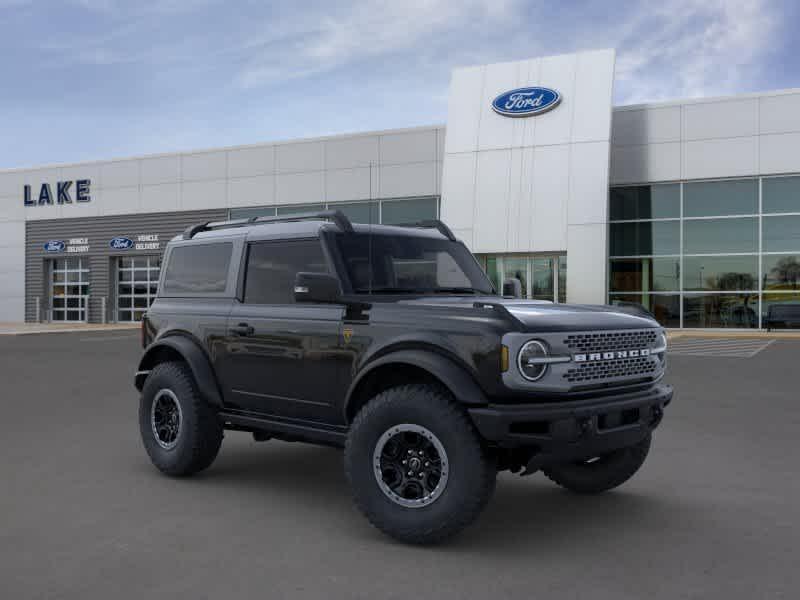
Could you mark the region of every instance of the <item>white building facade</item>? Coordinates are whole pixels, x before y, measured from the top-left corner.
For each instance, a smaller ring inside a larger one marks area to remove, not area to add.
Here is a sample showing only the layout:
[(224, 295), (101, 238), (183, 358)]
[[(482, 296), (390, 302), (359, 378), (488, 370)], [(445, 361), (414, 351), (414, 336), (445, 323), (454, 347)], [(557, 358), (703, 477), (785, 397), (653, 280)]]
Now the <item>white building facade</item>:
[(404, 223), (439, 217), (476, 253), (498, 288), (508, 276), (520, 279), (525, 297), (580, 303), (636, 302), (645, 306), (668, 327), (762, 328), (772, 305), (800, 302), (800, 108), (800, 90), (634, 106), (612, 107), (615, 51), (603, 50), (454, 70), (445, 125), (26, 169), (0, 171), (0, 321), (127, 321), (140, 319), (156, 292), (161, 253), (167, 240), (187, 226), (200, 221), (337, 207), (357, 222)]

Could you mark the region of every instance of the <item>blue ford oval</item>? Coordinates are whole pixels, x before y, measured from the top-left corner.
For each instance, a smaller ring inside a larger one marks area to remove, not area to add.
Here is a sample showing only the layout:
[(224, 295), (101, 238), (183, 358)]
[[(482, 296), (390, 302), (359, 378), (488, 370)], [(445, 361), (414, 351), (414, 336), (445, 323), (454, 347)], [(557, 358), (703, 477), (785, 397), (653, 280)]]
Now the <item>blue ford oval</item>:
[(45, 242), (44, 247), (45, 252), (63, 252), (66, 246), (65, 242), (60, 240), (52, 240)]
[(507, 91), (497, 96), (492, 103), (492, 107), (495, 112), (504, 116), (515, 117), (531, 116), (544, 113), (554, 108), (560, 103), (561, 97), (558, 91), (549, 88), (539, 87), (527, 87)]
[(125, 250), (130, 249), (134, 246), (134, 242), (130, 239), (125, 237), (116, 237), (111, 240), (109, 244), (111, 249), (118, 250)]

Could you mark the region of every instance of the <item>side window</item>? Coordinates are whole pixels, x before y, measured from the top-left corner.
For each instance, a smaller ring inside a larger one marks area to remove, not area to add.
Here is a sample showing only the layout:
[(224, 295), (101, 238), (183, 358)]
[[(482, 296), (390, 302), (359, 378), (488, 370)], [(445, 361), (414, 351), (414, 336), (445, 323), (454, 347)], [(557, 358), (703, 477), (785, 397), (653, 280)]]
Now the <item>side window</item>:
[(329, 272), (319, 239), (288, 242), (262, 242), (250, 244), (248, 254), (244, 300), (248, 304), (294, 304), (294, 283), (297, 272)]
[(208, 244), (179, 246), (172, 249), (166, 269), (164, 281), (164, 291), (168, 294), (178, 294), (187, 293), (192, 294), (215, 293), (225, 292), (231, 258), (233, 245), (229, 242)]

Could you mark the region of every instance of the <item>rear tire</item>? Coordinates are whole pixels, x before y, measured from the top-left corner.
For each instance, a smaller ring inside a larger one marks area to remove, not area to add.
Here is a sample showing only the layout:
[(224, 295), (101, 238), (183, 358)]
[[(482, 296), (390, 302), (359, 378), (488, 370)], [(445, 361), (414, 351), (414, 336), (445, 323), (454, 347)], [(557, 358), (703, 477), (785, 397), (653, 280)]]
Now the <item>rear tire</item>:
[(217, 456), (223, 436), (223, 429), (215, 411), (201, 398), (190, 369), (183, 362), (165, 362), (157, 365), (147, 378), (141, 393), (139, 413), (140, 432), (144, 446), (153, 464), (162, 472), (171, 476), (180, 477), (192, 475), (209, 467)]
[(642, 466), (648, 454), (651, 443), (651, 433), (642, 441), (632, 446), (620, 449), (592, 460), (554, 465), (543, 470), (546, 476), (557, 484), (571, 491), (582, 494), (596, 494), (615, 488), (629, 480)]
[(356, 505), (374, 526), (391, 537), (407, 543), (428, 544), (442, 541), (456, 534), (476, 519), (490, 498), (495, 486), (497, 469), (495, 463), (487, 454), (467, 415), (446, 390), (434, 385), (414, 384), (392, 388), (376, 396), (359, 412), (351, 426), (345, 449), (345, 467)]

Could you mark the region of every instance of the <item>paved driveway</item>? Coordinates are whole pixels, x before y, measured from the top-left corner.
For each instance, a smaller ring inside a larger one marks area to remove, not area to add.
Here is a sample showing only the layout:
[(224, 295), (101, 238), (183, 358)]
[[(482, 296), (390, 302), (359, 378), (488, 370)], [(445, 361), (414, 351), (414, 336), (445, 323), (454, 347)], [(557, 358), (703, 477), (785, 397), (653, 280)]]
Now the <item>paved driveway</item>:
[(669, 378), (678, 390), (642, 473), (618, 491), (594, 498), (577, 497), (552, 486), (540, 475), (524, 478), (502, 474), (493, 502), (477, 524), (447, 546), (422, 549), (400, 545), (380, 535), (351, 507), (338, 450), (278, 442), (256, 443), (244, 433), (228, 433), (218, 460), (206, 474), (190, 480), (172, 480), (158, 474), (150, 465), (137, 437), (135, 392), (130, 381), (138, 351), (135, 331), (12, 337), (0, 337), (0, 403), (0, 598), (149, 598), (574, 598), (611, 599), (742, 598), (796, 598), (800, 583), (797, 555), (800, 525), (798, 361), (800, 342), (779, 340), (750, 358), (674, 356)]

